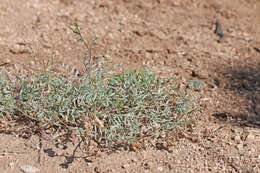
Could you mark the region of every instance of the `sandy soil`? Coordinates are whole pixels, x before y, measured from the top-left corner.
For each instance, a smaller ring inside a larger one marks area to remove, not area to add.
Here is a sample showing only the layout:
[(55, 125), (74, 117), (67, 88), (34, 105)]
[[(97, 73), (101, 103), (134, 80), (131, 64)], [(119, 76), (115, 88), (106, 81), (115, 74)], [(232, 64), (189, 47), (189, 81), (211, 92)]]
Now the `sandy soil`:
[[(99, 1), (91, 0), (87, 1), (81, 0), (1, 0), (0, 7), (0, 65), (7, 63), (16, 67), (37, 70), (43, 62), (52, 58), (59, 62), (63, 62), (82, 70), (81, 58), (83, 54), (84, 47), (75, 41), (75, 37), (69, 28), (77, 20), (87, 40), (98, 38), (97, 43), (93, 49), (93, 56), (111, 58), (113, 64), (122, 64), (118, 70), (147, 67), (156, 71), (163, 77), (170, 76), (177, 77), (184, 87), (190, 79), (201, 79), (208, 85), (199, 92), (202, 115), (197, 121), (193, 131), (183, 133), (179, 139), (175, 141), (168, 151), (159, 147), (136, 151), (130, 151), (100, 152), (94, 156), (86, 157), (79, 152), (74, 155), (74, 160), (71, 156), (75, 146), (69, 146), (65, 149), (49, 142), (44, 142), (40, 165), (38, 161), (38, 140), (35, 136), (28, 141), (9, 134), (0, 133), (0, 171), (8, 173), (21, 171), (21, 166), (30, 165), (38, 168), (40, 172), (244, 172), (260, 172), (260, 13), (260, 0), (236, 0), (230, 1), (220, 0), (202, 1), (186, 0), (148, 0), (140, 1), (122, 0)], [(223, 38), (214, 32), (216, 19), (222, 26)]]

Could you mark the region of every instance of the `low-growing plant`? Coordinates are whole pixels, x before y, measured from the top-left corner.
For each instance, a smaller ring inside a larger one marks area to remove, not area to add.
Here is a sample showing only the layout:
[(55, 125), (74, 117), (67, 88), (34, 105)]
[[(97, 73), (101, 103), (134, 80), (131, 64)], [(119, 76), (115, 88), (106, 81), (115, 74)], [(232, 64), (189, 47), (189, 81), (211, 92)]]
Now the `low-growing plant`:
[[(39, 121), (46, 127), (56, 127), (61, 128), (71, 127), (78, 130), (80, 133), (89, 134), (89, 136), (99, 142), (108, 145), (115, 143), (130, 143), (136, 141), (144, 135), (154, 136), (159, 132), (173, 129), (179, 126), (181, 122), (176, 118), (181, 114), (188, 114), (193, 108), (186, 95), (182, 95), (176, 90), (175, 83), (176, 81), (172, 79), (164, 80), (157, 77), (155, 73), (145, 70), (140, 71), (128, 71), (122, 74), (106, 79), (96, 76), (92, 79), (85, 76), (78, 77), (76, 84), (72, 81), (62, 77), (54, 77), (50, 74), (36, 74), (35, 76), (21, 79), (17, 78), (9, 81), (7, 75), (2, 72), (0, 80), (0, 116), (3, 117), (6, 113), (15, 117), (20, 116), (26, 117), (34, 121)], [(87, 122), (81, 122), (83, 119), (89, 121)], [(86, 126), (80, 126), (82, 123)]]
[[(73, 78), (68, 78), (57, 75), (47, 71), (30, 76), (22, 75), (11, 76), (7, 71), (2, 70), (0, 77), (0, 118), (10, 115), (12, 120), (24, 118), (41, 125), (43, 129), (53, 129), (57, 130), (68, 129), (76, 132), (85, 139), (94, 140), (101, 146), (113, 146), (123, 144), (133, 144), (144, 138), (158, 138), (161, 134), (181, 126), (186, 116), (196, 108), (196, 104), (190, 98), (187, 94), (180, 92), (177, 88), (177, 81), (174, 79), (162, 79), (153, 72), (148, 70), (132, 71), (130, 70), (115, 76), (109, 77), (105, 77), (105, 70), (101, 68), (93, 69), (93, 65), (91, 60), (88, 61), (92, 63), (85, 63), (86, 71), (85, 75), (79, 75), (76, 70), (72, 70)], [(79, 29), (74, 32), (83, 39)], [(91, 53), (89, 52), (89, 58), (91, 58)]]

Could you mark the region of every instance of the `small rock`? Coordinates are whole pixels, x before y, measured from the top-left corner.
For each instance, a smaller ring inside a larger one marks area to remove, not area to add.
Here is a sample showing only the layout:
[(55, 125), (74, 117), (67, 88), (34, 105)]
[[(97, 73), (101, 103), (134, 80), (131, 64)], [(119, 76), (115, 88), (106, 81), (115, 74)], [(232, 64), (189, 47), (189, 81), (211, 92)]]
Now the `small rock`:
[(131, 166), (129, 164), (125, 164), (121, 166), (123, 167), (122, 168), (126, 169), (127, 168)]
[(162, 172), (164, 168), (163, 167), (159, 167), (156, 169), (160, 172)]
[(20, 167), (23, 172), (28, 173), (34, 173), (39, 171), (41, 170), (37, 168), (29, 165), (25, 165)]
[(87, 168), (88, 167), (92, 165), (91, 164), (93, 163), (90, 162), (86, 163)]
[(246, 138), (246, 141), (251, 142), (249, 141), (254, 141), (255, 136), (251, 133), (250, 132)]
[(30, 53), (30, 52), (26, 44), (24, 43), (17, 43), (13, 45), (10, 47), (10, 52), (14, 54), (17, 54)]
[(179, 6), (180, 6), (180, 2), (176, 1), (174, 1), (173, 0), (172, 5), (176, 7)]
[(244, 150), (243, 145), (244, 144), (239, 144), (236, 146), (239, 152), (239, 153), (243, 152), (243, 148)]
[(240, 135), (236, 135), (234, 138), (234, 141), (238, 143), (242, 142), (241, 141)]
[(15, 164), (12, 162), (10, 162), (9, 165), (10, 168), (13, 168)]
[(199, 80), (192, 80), (188, 82), (187, 87), (187, 88), (192, 89), (195, 91), (198, 91), (202, 89), (205, 85), (205, 83), (203, 81)]

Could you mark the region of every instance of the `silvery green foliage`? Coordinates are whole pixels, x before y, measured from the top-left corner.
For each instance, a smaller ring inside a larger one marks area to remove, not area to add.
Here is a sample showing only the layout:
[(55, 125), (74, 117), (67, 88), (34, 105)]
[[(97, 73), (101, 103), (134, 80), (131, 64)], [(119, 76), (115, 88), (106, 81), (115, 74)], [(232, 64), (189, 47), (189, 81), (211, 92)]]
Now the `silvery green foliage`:
[[(3, 117), (7, 113), (13, 116), (26, 116), (33, 120), (39, 121), (50, 126), (62, 128), (71, 127), (82, 134), (88, 134), (93, 139), (104, 145), (109, 146), (114, 144), (131, 143), (138, 141), (143, 135), (154, 136), (155, 132), (166, 131), (179, 127), (182, 123), (175, 118), (180, 114), (188, 114), (192, 108), (186, 95), (177, 91), (175, 86), (176, 82), (173, 78), (165, 80), (158, 78), (156, 74), (148, 70), (144, 70), (139, 72), (133, 71), (129, 71), (110, 78), (104, 78), (105, 70), (97, 70), (92, 77), (85, 75), (80, 76), (76, 75), (70, 80), (64, 77), (56, 77), (49, 73), (44, 74), (40, 73), (34, 76), (24, 77), (15, 77), (10, 82), (7, 72), (1, 72), (0, 77), (0, 116)], [(75, 127), (75, 124), (81, 124), (82, 116), (86, 116), (91, 122), (85, 122), (90, 124), (93, 122), (93, 127)]]

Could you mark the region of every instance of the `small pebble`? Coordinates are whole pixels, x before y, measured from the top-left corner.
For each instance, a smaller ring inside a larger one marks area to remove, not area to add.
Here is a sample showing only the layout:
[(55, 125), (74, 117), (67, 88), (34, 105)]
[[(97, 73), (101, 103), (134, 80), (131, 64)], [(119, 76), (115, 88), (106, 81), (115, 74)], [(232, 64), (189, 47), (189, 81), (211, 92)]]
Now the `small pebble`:
[(127, 168), (131, 166), (129, 164), (125, 164), (121, 166), (123, 167), (122, 168), (126, 169)]
[(254, 135), (251, 133), (249, 133), (246, 139), (246, 141), (250, 142), (248, 141), (254, 141)]
[(9, 165), (10, 168), (13, 168), (15, 164), (12, 162), (10, 162)]
[(236, 135), (234, 138), (234, 141), (238, 143), (240, 143), (241, 140), (240, 135)]
[(192, 80), (188, 82), (187, 87), (187, 88), (192, 89), (195, 91), (198, 91), (202, 89), (205, 85), (205, 83), (203, 81), (199, 80)]
[(23, 172), (26, 173), (34, 173), (39, 171), (41, 170), (37, 168), (29, 165), (25, 165), (20, 167)]
[(158, 167), (157, 170), (161, 172), (163, 171), (163, 167)]
[(239, 152), (241, 153), (243, 150), (243, 144), (239, 144), (236, 146)]

